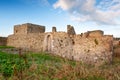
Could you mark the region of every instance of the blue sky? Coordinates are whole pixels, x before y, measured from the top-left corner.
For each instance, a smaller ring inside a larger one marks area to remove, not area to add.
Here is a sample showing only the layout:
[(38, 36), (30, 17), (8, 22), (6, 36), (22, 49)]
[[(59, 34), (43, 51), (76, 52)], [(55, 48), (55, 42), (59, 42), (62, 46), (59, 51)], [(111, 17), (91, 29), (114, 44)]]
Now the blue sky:
[(46, 31), (49, 32), (51, 31), (52, 27), (52, 26), (56, 26), (58, 31), (66, 31), (66, 26), (67, 24), (71, 24), (75, 29), (78, 34), (82, 33), (83, 32), (99, 29), (104, 31), (106, 35), (107, 34), (112, 34), (116, 37), (120, 37), (120, 15), (120, 0), (0, 0), (0, 36), (8, 36), (9, 34), (13, 34), (13, 26), (17, 24), (28, 23), (32, 23), (46, 26)]

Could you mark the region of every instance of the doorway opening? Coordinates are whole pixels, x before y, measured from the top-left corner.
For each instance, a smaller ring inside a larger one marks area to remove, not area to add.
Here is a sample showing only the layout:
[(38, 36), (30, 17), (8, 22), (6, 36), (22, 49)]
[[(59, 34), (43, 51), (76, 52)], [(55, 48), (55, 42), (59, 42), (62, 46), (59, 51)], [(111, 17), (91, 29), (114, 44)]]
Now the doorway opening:
[(50, 34), (49, 36), (48, 34), (47, 39), (46, 51), (49, 51), (47, 52), (51, 51), (51, 42), (52, 42)]

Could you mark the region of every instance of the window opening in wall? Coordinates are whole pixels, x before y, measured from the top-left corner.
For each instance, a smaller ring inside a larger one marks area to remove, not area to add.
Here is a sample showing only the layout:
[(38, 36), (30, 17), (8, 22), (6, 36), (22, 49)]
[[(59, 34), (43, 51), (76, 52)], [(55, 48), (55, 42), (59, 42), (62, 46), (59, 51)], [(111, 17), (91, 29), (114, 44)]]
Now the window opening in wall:
[(14, 31), (17, 33), (18, 31), (19, 30)]
[(75, 43), (73, 39), (72, 42), (73, 46)]

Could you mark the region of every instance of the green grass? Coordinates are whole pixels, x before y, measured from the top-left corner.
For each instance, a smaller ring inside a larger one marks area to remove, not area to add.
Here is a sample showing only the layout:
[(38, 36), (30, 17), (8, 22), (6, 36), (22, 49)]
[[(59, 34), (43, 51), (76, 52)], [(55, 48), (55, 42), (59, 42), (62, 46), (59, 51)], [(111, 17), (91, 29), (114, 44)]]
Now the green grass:
[(12, 48), (13, 48), (15, 47), (9, 46), (0, 46), (0, 49)]
[(52, 54), (44, 53), (45, 52), (38, 53), (34, 53), (28, 52), (28, 53), (21, 56), (20, 56), (17, 54), (9, 54), (0, 51), (0, 80), (35, 80), (120, 80), (120, 59), (116, 58), (115, 57), (113, 65), (105, 65), (98, 67), (91, 66), (86, 64), (82, 64), (79, 62), (72, 61), (62, 58), (58, 56), (53, 56)]

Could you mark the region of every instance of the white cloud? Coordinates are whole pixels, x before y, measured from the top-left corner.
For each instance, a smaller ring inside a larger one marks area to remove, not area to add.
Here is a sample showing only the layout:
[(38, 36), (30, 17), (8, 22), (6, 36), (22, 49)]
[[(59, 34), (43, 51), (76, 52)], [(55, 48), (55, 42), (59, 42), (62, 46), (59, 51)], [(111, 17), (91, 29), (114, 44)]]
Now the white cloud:
[(52, 6), (56, 9), (57, 8), (59, 8), (70, 13), (71, 15), (72, 20), (79, 21), (79, 22), (84, 21), (93, 21), (99, 24), (105, 24), (114, 25), (118, 23), (115, 20), (116, 18), (120, 16), (120, 0), (101, 0), (99, 3), (95, 0), (59, 0)]

